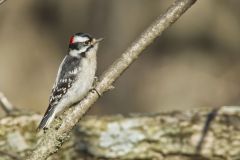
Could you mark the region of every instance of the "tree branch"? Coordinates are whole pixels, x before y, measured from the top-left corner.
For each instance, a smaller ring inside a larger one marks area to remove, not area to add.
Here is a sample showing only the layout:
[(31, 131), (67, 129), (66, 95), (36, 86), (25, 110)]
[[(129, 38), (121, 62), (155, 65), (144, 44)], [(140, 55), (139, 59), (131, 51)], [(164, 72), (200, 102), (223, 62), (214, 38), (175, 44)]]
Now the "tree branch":
[[(169, 8), (164, 14), (157, 18), (157, 20), (141, 34), (139, 38), (124, 52), (120, 58), (113, 63), (101, 77), (99, 82), (96, 87), (97, 92), (101, 94), (107, 91), (112, 84), (130, 65), (148, 45), (153, 42), (153, 40), (160, 35), (166, 29), (180, 17), (196, 0), (176, 0), (176, 2), (172, 4)], [(31, 155), (28, 160), (43, 160), (47, 158), (51, 154), (57, 151), (61, 146), (63, 142), (67, 139), (70, 132), (74, 126), (89, 109), (91, 105), (95, 103), (98, 98), (98, 94), (95, 92), (90, 92), (82, 101), (73, 107), (66, 111), (63, 116), (60, 128), (57, 122), (50, 128), (42, 138), (36, 148)]]
[(8, 0), (0, 0), (0, 5), (1, 5)]
[(7, 115), (12, 114), (10, 113), (14, 111), (14, 107), (13, 106), (10, 102), (1, 91), (0, 94), (0, 106), (2, 106), (2, 108), (5, 112)]
[[(175, 159), (182, 160), (215, 160), (238, 159), (240, 158), (239, 128), (240, 112), (239, 106), (224, 106), (211, 111), (211, 107), (189, 111), (170, 112), (144, 115), (138, 114), (127, 116), (109, 116), (101, 117), (89, 116), (80, 121), (78, 129), (75, 133), (75, 142), (79, 147), (78, 149), (89, 153), (95, 157), (102, 157), (108, 159), (158, 159), (171, 160)], [(199, 148), (199, 143), (201, 143), (201, 149), (196, 152), (196, 148)], [(211, 126), (209, 123), (211, 120)]]
[[(239, 133), (240, 111), (240, 106), (224, 106), (213, 110), (210, 105), (205, 108), (197, 108), (193, 110), (174, 111), (170, 112), (150, 114), (134, 114), (126, 116), (116, 115), (99, 117), (95, 116), (85, 116), (75, 128), (74, 132), (71, 132), (71, 138), (61, 147), (60, 151), (52, 155), (48, 160), (103, 160), (149, 159), (180, 160), (236, 160), (240, 159), (240, 145), (239, 141), (240, 137)], [(0, 159), (12, 160), (15, 158), (25, 160), (28, 152), (32, 152), (36, 142), (39, 141), (42, 133), (36, 135), (35, 131), (39, 121), (43, 117), (38, 114), (28, 113), (30, 114), (22, 114), (15, 116), (7, 116), (0, 119), (0, 148)], [(196, 153), (196, 148), (198, 148), (201, 142), (201, 147)]]

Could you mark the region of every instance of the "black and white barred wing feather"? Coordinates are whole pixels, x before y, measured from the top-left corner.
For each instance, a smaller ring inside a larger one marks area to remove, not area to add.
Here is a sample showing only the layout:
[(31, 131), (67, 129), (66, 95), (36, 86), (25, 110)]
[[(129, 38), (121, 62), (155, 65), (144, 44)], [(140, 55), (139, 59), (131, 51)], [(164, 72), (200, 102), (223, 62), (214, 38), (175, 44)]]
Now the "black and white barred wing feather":
[(70, 89), (76, 78), (76, 73), (77, 69), (76, 66), (78, 66), (80, 61), (78, 60), (80, 59), (72, 57), (68, 55), (67, 55), (62, 62), (59, 68), (56, 80), (53, 87), (49, 101), (49, 105), (46, 112), (45, 112), (44, 116), (41, 121), (38, 128), (39, 129), (45, 128), (53, 119), (55, 116), (52, 115), (56, 114), (56, 107), (59, 103), (64, 95), (66, 95), (69, 89)]

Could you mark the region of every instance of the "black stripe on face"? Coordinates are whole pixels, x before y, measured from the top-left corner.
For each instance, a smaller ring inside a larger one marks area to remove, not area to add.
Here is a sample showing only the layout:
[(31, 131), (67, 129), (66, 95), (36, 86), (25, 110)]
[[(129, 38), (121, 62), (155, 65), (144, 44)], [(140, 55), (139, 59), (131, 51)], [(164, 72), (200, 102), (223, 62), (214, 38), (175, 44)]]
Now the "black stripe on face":
[(90, 49), (94, 47), (94, 45), (87, 46), (89, 45), (88, 44), (92, 42), (90, 41), (86, 41), (86, 45), (85, 43), (75, 43), (69, 44), (69, 49), (72, 50), (79, 50), (84, 47), (89, 46), (87, 48), (85, 52), (89, 51)]
[(90, 45), (87, 49), (86, 52), (87, 52), (94, 47), (94, 45)]
[(74, 50), (78, 50), (79, 48), (79, 43), (71, 43), (73, 44), (69, 44), (69, 49)]
[(81, 53), (81, 57), (85, 58), (86, 56), (86, 54), (90, 49), (94, 47), (93, 45), (92, 45), (88, 47), (86, 51)]

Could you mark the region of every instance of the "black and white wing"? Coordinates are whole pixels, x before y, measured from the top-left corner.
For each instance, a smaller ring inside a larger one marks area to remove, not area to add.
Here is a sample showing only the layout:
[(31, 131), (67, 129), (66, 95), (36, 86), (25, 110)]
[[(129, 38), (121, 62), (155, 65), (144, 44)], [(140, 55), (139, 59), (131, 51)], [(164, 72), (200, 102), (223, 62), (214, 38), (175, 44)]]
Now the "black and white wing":
[(71, 87), (73, 83), (76, 79), (76, 74), (77, 74), (80, 61), (80, 59), (78, 58), (67, 55), (62, 62), (59, 68), (56, 80), (53, 87), (49, 101), (49, 105), (47, 109), (41, 122), (40, 123), (38, 128), (41, 129), (45, 127), (49, 120), (51, 121), (50, 117), (54, 114), (55, 108), (61, 99), (68, 91)]

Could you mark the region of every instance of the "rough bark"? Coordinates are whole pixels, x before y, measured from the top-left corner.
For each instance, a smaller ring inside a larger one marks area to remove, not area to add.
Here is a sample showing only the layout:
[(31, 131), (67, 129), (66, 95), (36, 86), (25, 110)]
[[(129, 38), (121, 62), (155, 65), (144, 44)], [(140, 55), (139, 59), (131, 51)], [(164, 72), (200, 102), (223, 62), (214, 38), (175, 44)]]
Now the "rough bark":
[[(172, 160), (176, 159), (180, 160), (197, 159), (223, 160), (230, 159), (236, 160), (240, 159), (239, 125), (240, 119), (240, 110), (239, 106), (226, 106), (215, 110), (205, 109), (190, 111), (153, 114), (134, 114), (127, 116), (117, 115), (100, 117), (90, 116), (83, 119), (75, 129), (70, 139), (62, 147), (60, 151), (52, 155), (48, 159), (76, 160), (87, 159), (145, 159), (157, 159)], [(36, 134), (35, 129), (41, 117), (39, 114), (22, 114), (20, 115), (10, 116), (0, 119), (0, 160), (25, 159), (27, 155), (33, 150), (34, 145), (40, 138), (42, 133)]]

